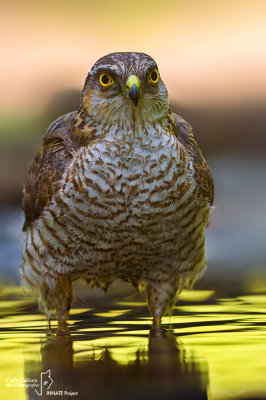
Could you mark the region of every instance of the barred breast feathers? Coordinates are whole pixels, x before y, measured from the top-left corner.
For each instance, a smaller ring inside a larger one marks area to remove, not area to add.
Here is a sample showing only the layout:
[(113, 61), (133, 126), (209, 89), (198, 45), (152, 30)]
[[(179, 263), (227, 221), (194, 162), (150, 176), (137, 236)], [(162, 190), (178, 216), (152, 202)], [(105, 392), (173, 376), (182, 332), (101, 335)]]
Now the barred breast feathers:
[[(50, 125), (44, 137), (43, 144), (31, 165), (25, 180), (23, 195), (23, 207), (25, 214), (24, 230), (28, 226), (35, 220), (39, 218), (44, 209), (48, 207), (52, 198), (57, 192), (60, 186), (60, 181), (78, 149), (84, 145), (84, 138), (89, 129), (94, 134), (94, 127), (83, 126), (84, 117), (75, 111), (67, 114), (59, 118)], [(173, 114), (175, 126), (174, 133), (178, 140), (184, 147), (192, 161), (195, 174), (195, 178), (198, 188), (198, 196), (207, 201), (210, 206), (213, 202), (213, 184), (212, 177), (206, 162), (194, 138), (191, 126), (178, 115)], [(153, 137), (146, 129), (144, 135), (150, 136), (150, 143), (152, 143)], [(133, 143), (125, 145), (128, 146), (128, 152), (133, 151)], [(74, 135), (73, 125), (78, 121), (77, 128)], [(87, 137), (87, 146), (90, 147), (89, 141)], [(168, 133), (171, 127), (167, 127)]]

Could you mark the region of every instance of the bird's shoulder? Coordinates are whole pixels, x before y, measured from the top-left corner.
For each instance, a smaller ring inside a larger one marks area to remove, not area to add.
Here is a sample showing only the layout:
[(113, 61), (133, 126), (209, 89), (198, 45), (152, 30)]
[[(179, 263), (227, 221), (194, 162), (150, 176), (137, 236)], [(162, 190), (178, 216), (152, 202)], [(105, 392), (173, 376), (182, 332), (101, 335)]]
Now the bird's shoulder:
[(178, 114), (173, 114), (174, 118), (175, 126), (175, 135), (184, 147), (186, 150), (192, 162), (195, 173), (195, 178), (198, 188), (198, 197), (205, 199), (212, 206), (214, 199), (214, 185), (212, 175), (207, 163), (194, 137), (192, 127), (182, 118)]
[(59, 189), (61, 179), (67, 166), (73, 157), (76, 145), (73, 136), (73, 125), (77, 112), (73, 111), (60, 117), (51, 124), (47, 130), (44, 136), (42, 145), (31, 164), (25, 179), (23, 191), (22, 207), (25, 214), (25, 218), (24, 229), (40, 216), (42, 212), (49, 204), (52, 198)]

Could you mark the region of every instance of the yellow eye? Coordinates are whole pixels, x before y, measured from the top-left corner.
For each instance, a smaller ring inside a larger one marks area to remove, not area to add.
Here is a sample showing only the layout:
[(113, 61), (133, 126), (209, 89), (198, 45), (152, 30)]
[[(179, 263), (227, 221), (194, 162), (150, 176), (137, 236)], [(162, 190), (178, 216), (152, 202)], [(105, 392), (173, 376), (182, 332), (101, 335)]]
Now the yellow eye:
[(102, 73), (99, 78), (99, 80), (100, 84), (104, 87), (107, 87), (114, 83), (113, 79), (112, 78), (109, 74), (103, 73)]
[(159, 73), (157, 69), (153, 69), (149, 74), (148, 79), (148, 81), (153, 83), (157, 83), (159, 79)]

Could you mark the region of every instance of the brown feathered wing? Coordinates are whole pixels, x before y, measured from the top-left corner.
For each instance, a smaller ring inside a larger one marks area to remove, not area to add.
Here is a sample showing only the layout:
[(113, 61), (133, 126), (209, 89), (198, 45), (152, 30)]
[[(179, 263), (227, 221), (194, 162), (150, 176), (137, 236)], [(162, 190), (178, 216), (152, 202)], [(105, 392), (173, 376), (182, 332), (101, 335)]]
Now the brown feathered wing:
[(183, 145), (186, 149), (190, 156), (192, 160), (195, 173), (195, 177), (198, 188), (198, 197), (203, 199), (207, 201), (212, 206), (214, 199), (214, 185), (211, 173), (208, 166), (206, 161), (202, 154), (197, 143), (194, 138), (192, 128), (189, 124), (178, 115), (174, 114), (174, 119), (176, 127), (176, 135), (178, 139)]
[(72, 134), (72, 127), (76, 112), (71, 112), (59, 118), (50, 125), (44, 137), (42, 146), (32, 162), (26, 177), (24, 185), (23, 194), (22, 206), (25, 213), (25, 220), (23, 230), (39, 217), (43, 211), (49, 204), (52, 198), (60, 187), (60, 180), (67, 166), (73, 157), (73, 152), (74, 148)]

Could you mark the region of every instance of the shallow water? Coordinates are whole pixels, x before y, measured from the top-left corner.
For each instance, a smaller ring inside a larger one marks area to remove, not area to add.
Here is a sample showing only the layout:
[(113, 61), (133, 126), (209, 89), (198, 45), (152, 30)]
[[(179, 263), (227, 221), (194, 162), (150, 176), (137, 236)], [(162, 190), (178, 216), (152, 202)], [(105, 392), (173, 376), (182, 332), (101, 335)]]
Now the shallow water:
[[(0, 398), (14, 400), (47, 398), (106, 399), (236, 399), (266, 399), (266, 294), (247, 294), (229, 298), (218, 297), (212, 291), (184, 291), (175, 309), (172, 317), (164, 317), (164, 332), (150, 332), (151, 321), (144, 301), (116, 301), (107, 297), (105, 300), (90, 301), (90, 304), (74, 304), (69, 321), (69, 332), (57, 333), (55, 321), (49, 331), (46, 322), (32, 299), (22, 294), (19, 288), (4, 288), (2, 292), (0, 303)], [(49, 395), (44, 395), (48, 389)]]

